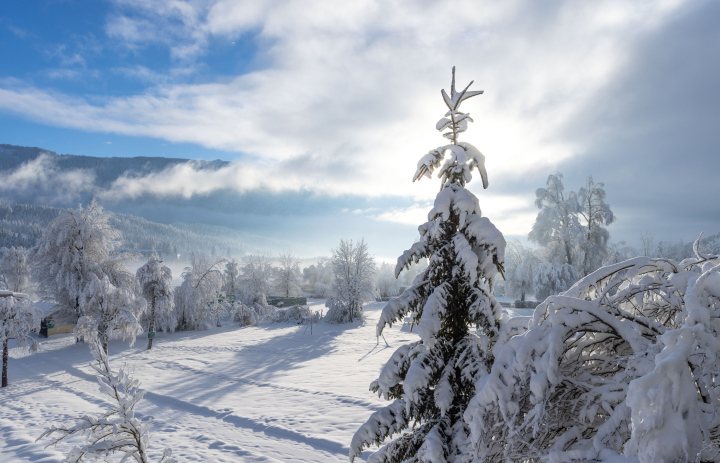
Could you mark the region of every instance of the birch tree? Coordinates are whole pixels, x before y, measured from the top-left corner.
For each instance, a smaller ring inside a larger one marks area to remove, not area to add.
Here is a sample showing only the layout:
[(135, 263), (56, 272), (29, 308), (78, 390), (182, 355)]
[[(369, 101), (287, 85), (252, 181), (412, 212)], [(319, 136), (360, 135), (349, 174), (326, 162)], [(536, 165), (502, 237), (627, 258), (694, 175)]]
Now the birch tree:
[(297, 296), (303, 294), (300, 285), (302, 277), (299, 266), (300, 262), (291, 252), (284, 252), (279, 257), (279, 266), (276, 272), (276, 276), (274, 284), (275, 291), (281, 296), (286, 297)]
[[(173, 331), (177, 325), (177, 320), (174, 308), (174, 292), (172, 284), (172, 270), (164, 265), (155, 252), (149, 259), (147, 263), (138, 269), (136, 273), (137, 282), (140, 287), (142, 295), (151, 306), (147, 316), (148, 332), (153, 334), (157, 328), (167, 331)], [(153, 339), (149, 334), (148, 343), (148, 350), (152, 349)]]
[(56, 310), (56, 316), (75, 323), (81, 315), (81, 300), (89, 282), (107, 277), (113, 286), (127, 287), (132, 285), (133, 276), (124, 268), (125, 256), (112, 253), (114, 242), (120, 238), (120, 233), (108, 224), (109, 215), (105, 212), (99, 202), (94, 200), (85, 208), (81, 207), (63, 213), (49, 225), (35, 247), (31, 249), (28, 258), (31, 264), (31, 275), (37, 286), (37, 293), (44, 300), (54, 303)]
[(546, 247), (550, 256), (550, 260), (560, 264), (567, 264), (573, 266), (578, 266), (578, 245), (582, 240), (584, 231), (579, 221), (579, 213), (581, 209), (576, 193), (571, 191), (566, 193), (563, 183), (563, 177), (560, 172), (549, 176), (547, 180), (547, 187), (537, 189), (535, 204), (540, 210), (528, 236), (529, 240)]
[(0, 343), (2, 343), (2, 370), (1, 387), (7, 387), (8, 381), (9, 340), (16, 339), (18, 347), (25, 347), (29, 346), (32, 352), (36, 351), (37, 345), (34, 339), (30, 336), (30, 332), (39, 329), (42, 316), (41, 311), (26, 297), (19, 299), (10, 291), (4, 291), (0, 298)]
[(352, 240), (341, 240), (339, 246), (333, 250), (333, 254), (331, 262), (334, 276), (331, 288), (332, 297), (327, 300), (326, 305), (329, 309), (324, 319), (332, 323), (342, 323), (351, 322), (362, 316), (362, 309), (363, 303), (374, 298), (375, 290), (375, 266), (374, 259), (370, 256), (366, 242), (362, 238), (357, 244), (353, 244)]
[(0, 280), (6, 289), (10, 291), (22, 293), (27, 292), (30, 287), (30, 267), (27, 261), (27, 257), (28, 251), (20, 245), (19, 247), (1, 248), (0, 252), (2, 252), (2, 260), (0, 260)]
[(578, 200), (580, 204), (580, 215), (585, 221), (585, 232), (581, 246), (583, 257), (581, 271), (584, 276), (601, 267), (609, 252), (608, 245), (610, 234), (605, 227), (615, 222), (615, 217), (609, 205), (605, 203), (606, 193), (604, 189), (604, 183), (594, 183), (592, 176), (587, 176), (585, 187), (581, 187), (578, 193)]
[(144, 298), (136, 296), (131, 287), (116, 286), (112, 284), (107, 276), (103, 276), (102, 280), (98, 279), (95, 275), (91, 275), (90, 280), (82, 295), (80, 309), (82, 314), (78, 321), (75, 331), (76, 337), (91, 341), (97, 340), (106, 354), (109, 339), (120, 337), (124, 340), (128, 339), (132, 346), (136, 337), (142, 330), (139, 320), (146, 309), (146, 302)]

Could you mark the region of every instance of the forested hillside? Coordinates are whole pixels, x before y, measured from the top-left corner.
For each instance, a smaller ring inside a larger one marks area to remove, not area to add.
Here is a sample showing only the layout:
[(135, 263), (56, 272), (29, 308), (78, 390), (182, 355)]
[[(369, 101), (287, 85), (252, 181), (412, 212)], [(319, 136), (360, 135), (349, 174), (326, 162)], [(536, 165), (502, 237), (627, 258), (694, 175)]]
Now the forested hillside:
[[(51, 151), (35, 147), (27, 147), (4, 144), (0, 144), (0, 170), (7, 170), (14, 169), (25, 163), (43, 155), (51, 157), (60, 169), (90, 169), (94, 171), (96, 184), (101, 187), (109, 186), (115, 180), (124, 174), (145, 174), (162, 170), (170, 166), (185, 163), (190, 160), (185, 159), (158, 157), (97, 157), (66, 154), (61, 155)], [(217, 160), (213, 161), (192, 161), (203, 168), (216, 169), (228, 165), (225, 161)]]
[[(122, 232), (122, 241), (117, 247), (130, 250), (139, 249), (158, 249), (168, 259), (186, 256), (193, 252), (211, 255), (238, 256), (250, 250), (261, 246), (257, 239), (225, 227), (181, 223), (170, 225), (153, 222), (132, 215), (113, 213), (110, 219), (110, 224)], [(34, 246), (42, 233), (63, 209), (45, 206), (38, 206), (23, 204), (12, 205), (0, 202), (0, 247), (22, 246), (28, 248)]]

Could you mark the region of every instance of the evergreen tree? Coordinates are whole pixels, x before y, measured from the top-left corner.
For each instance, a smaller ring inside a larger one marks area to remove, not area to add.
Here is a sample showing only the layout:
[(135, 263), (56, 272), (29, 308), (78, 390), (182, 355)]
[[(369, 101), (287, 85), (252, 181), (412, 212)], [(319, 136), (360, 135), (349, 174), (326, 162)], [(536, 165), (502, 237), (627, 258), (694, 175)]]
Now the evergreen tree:
[[(150, 305), (150, 310), (148, 316), (148, 332), (155, 332), (156, 328), (168, 331), (174, 330), (177, 324), (176, 315), (174, 309), (174, 299), (172, 283), (172, 274), (171, 269), (164, 265), (157, 254), (153, 254), (145, 265), (139, 268), (136, 273), (137, 282), (141, 289), (142, 295)], [(148, 350), (152, 349), (153, 338), (149, 336), (148, 343)]]
[(488, 186), (483, 155), (471, 144), (457, 140), (472, 119), (459, 110), (461, 102), (482, 92), (464, 90), (455, 92), (454, 67), (450, 96), (443, 89), (442, 96), (449, 110), (436, 126), (439, 131), (450, 129), (444, 135), (451, 143), (431, 151), (420, 160), (414, 180), (431, 175), (437, 168), (442, 183), (427, 222), (419, 227), (421, 239), (398, 259), (396, 274), (424, 257), (429, 259), (429, 266), (415, 278), (412, 286), (386, 306), (377, 327), (378, 336), (388, 326), (410, 313), (421, 340), (399, 348), (384, 367), (379, 378), (371, 384), (371, 390), (394, 402), (371, 416), (353, 437), (349, 460), (361, 454), (364, 447), (380, 443), (394, 434), (406, 431), (371, 456), (370, 462), (428, 462), (439, 463), (464, 461), (469, 432), (463, 416), (477, 383), (488, 371), (492, 362), (491, 349), (499, 334), (502, 311), (492, 295), (494, 281), (503, 271), (505, 240), (496, 227), (481, 215), (478, 199), (465, 188), (474, 168), (480, 173), (484, 189)]

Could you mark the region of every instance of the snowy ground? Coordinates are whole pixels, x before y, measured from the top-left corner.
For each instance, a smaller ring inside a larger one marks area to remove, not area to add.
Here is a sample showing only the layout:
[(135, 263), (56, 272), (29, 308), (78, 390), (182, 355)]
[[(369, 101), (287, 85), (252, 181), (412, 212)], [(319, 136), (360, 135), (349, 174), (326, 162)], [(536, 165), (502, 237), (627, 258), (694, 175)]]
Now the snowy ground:
[[(146, 340), (140, 338), (132, 349), (120, 341), (110, 342), (109, 351), (114, 370), (125, 363), (148, 392), (137, 408), (142, 417), (153, 416), (152, 443), (155, 461), (164, 447), (171, 447), (179, 461), (230, 462), (346, 462), (352, 435), (374, 410), (387, 403), (371, 393), (367, 388), (397, 346), (417, 338), (406, 326), (396, 325), (384, 333), (390, 348), (381, 340), (376, 346), (375, 324), (385, 303), (366, 305), (366, 323), (341, 326), (322, 323), (314, 325), (312, 336), (307, 326), (273, 324), (242, 328), (228, 326), (207, 331), (158, 335), (151, 351), (145, 351)], [(0, 390), (0, 462), (30, 461), (57, 462), (72, 445), (65, 442), (54, 448), (43, 449), (45, 442), (34, 442), (50, 422), (70, 423), (82, 414), (96, 412), (106, 407), (88, 363), (92, 360), (87, 344), (75, 344), (72, 335), (60, 335), (41, 340), (40, 353), (31, 356), (12, 348), (9, 369), (10, 386)], [(323, 301), (311, 300), (318, 310)]]

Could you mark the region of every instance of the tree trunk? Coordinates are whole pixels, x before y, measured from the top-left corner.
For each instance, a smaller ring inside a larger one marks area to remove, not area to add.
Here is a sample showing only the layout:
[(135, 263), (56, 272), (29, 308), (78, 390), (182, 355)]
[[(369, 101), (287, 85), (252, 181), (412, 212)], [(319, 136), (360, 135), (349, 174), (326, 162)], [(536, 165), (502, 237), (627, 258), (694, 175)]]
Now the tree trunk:
[(109, 337), (107, 333), (108, 333), (108, 324), (104, 321), (102, 332), (100, 333), (100, 337), (102, 341), (102, 346), (104, 351), (107, 356), (108, 353), (108, 339)]
[(7, 387), (8, 383), (8, 377), (7, 373), (8, 365), (9, 354), (8, 349), (8, 340), (3, 341), (2, 364), (2, 374), (1, 387)]
[[(149, 331), (148, 329), (149, 333), (155, 331), (155, 305), (156, 299), (154, 295), (152, 299), (151, 312)], [(148, 341), (148, 350), (152, 349), (153, 338), (149, 336)]]

